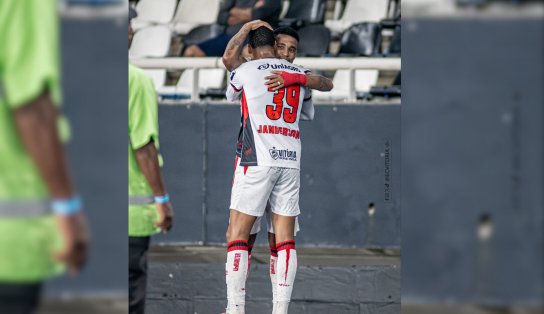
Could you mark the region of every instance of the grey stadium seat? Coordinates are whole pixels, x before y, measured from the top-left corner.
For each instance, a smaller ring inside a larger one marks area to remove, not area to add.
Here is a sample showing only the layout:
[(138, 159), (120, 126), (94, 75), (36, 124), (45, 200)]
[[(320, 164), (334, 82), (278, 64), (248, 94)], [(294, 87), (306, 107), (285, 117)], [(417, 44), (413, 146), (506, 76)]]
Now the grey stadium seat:
[(326, 54), (328, 51), (330, 40), (330, 33), (329, 29), (322, 25), (308, 25), (298, 30), (300, 41), (298, 48), (297, 54), (300, 56), (320, 56)]

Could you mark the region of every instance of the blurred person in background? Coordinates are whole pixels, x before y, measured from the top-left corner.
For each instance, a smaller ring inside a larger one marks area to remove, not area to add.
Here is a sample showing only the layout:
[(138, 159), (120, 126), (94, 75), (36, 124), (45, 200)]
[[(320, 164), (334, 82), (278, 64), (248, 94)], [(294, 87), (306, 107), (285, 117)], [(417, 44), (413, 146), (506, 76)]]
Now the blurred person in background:
[[(273, 91), (293, 85), (300, 84), (310, 89), (314, 89), (322, 91), (330, 91), (333, 87), (332, 80), (322, 76), (314, 74), (308, 69), (304, 69), (304, 74), (288, 73), (290, 72), (273, 70), (271, 75), (267, 76), (266, 85)], [(272, 29), (270, 25), (264, 21), (256, 20), (245, 24), (239, 32), (230, 40), (223, 56), (223, 61), (226, 67), (229, 71), (233, 71), (246, 61), (243, 53), (244, 43), (250, 31), (254, 30), (262, 26)], [(299, 39), (298, 33), (292, 27), (280, 27), (274, 30), (275, 41), (275, 56), (293, 64), (297, 52)], [(265, 210), (265, 216), (267, 224), (268, 238), (270, 250), (270, 264), (269, 271), (272, 287), (273, 305), (277, 305), (276, 280), (276, 276), (275, 272), (277, 261), (276, 237), (271, 219), (271, 210), (269, 202)], [(255, 222), (250, 232), (248, 243), (248, 273), (249, 273), (252, 249), (260, 229), (262, 217), (258, 217)], [(301, 120), (313, 120), (314, 111), (313, 104), (308, 112), (301, 112)], [(294, 236), (300, 230), (297, 216), (295, 223)], [(239, 144), (242, 140), (240, 131), (239, 138)]]
[(0, 5), (0, 253), (0, 313), (34, 313), (38, 307), (43, 283), (46, 279), (63, 273), (66, 268), (73, 274), (78, 274), (87, 260), (88, 238), (86, 221), (82, 211), (82, 203), (77, 195), (68, 170), (67, 159), (61, 138), (66, 140), (68, 131), (67, 126), (60, 117), (59, 108), (61, 95), (59, 61), (59, 32), (56, 0), (25, 1), (15, 0), (1, 0)]
[(225, 32), (213, 38), (204, 41), (196, 45), (192, 45), (186, 48), (184, 52), (184, 57), (195, 57), (218, 56), (222, 56), (229, 41), (242, 27), (246, 23), (253, 20), (263, 20), (274, 26), (277, 26), (282, 7), (281, 0), (225, 0), (220, 10), (217, 20), (218, 24), (226, 27)]
[[(147, 278), (147, 258), (151, 236), (160, 232), (166, 233), (172, 228), (173, 220), (173, 210), (161, 172), (162, 159), (158, 151), (159, 144), (158, 111), (158, 100), (152, 80), (143, 70), (129, 64), (129, 80), (128, 115), (129, 137), (130, 138), (128, 155), (129, 173), (129, 312), (133, 314), (144, 313), (145, 305)], [(129, 48), (133, 35), (130, 20), (137, 16), (136, 11), (131, 8), (129, 12)]]

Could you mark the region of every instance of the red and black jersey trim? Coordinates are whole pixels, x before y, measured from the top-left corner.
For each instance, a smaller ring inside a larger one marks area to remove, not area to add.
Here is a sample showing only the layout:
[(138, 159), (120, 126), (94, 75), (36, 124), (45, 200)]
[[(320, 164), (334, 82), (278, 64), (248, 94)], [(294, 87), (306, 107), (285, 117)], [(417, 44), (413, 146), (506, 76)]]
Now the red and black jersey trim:
[(247, 101), (244, 92), (242, 92), (242, 97), (241, 101), (242, 109), (242, 130), (241, 147), (240, 156), (241, 160), (240, 165), (243, 166), (258, 166), (255, 142), (251, 124), (251, 120), (249, 116)]

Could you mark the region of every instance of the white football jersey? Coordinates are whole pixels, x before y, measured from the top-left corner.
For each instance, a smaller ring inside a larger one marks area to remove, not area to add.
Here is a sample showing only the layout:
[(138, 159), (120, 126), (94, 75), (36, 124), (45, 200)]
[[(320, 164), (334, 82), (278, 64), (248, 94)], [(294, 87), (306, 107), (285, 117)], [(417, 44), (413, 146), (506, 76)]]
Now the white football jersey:
[(239, 136), (238, 149), (237, 153), (241, 159), (240, 166), (273, 166), (300, 169), (301, 147), (299, 124), (302, 112), (305, 120), (312, 120), (314, 112), (310, 94), (305, 86), (295, 85), (282, 88), (276, 91), (270, 91), (265, 84), (265, 77), (272, 74), (272, 70), (287, 71), (285, 72), (304, 74), (307, 70), (281, 59), (273, 58), (265, 58), (251, 61), (244, 63), (232, 72), (227, 90), (227, 99), (231, 101), (241, 99), (242, 124)]

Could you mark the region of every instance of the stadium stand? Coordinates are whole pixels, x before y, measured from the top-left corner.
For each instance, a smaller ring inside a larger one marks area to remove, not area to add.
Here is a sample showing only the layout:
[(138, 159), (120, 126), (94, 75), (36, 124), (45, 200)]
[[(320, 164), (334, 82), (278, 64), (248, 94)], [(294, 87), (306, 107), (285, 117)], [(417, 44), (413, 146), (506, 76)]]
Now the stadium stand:
[(290, 1), (288, 9), (283, 19), (280, 23), (280, 25), (293, 27), (298, 28), (306, 24), (323, 24), (325, 16), (325, 10), (326, 0), (298, 0), (296, 1)]
[(376, 54), (379, 46), (380, 32), (381, 29), (378, 23), (368, 23), (364, 22), (351, 26), (343, 35), (341, 41), (341, 47), (338, 55), (352, 55), (371, 56)]
[[(220, 0), (180, 0), (172, 22), (172, 26), (175, 33), (184, 35), (190, 32), (191, 30), (200, 25), (215, 23), (220, 7)], [(202, 10), (201, 8), (206, 8), (206, 10)]]
[(164, 69), (144, 69), (145, 73), (151, 78), (154, 84), (156, 90), (158, 91), (165, 86), (166, 80), (166, 70)]
[[(329, 92), (312, 91), (312, 97), (317, 100), (326, 101), (336, 101), (349, 98), (349, 88), (350, 80), (349, 76), (351, 71), (343, 69), (336, 71), (333, 80), (334, 88)], [(357, 94), (362, 95), (370, 91), (371, 86), (375, 85), (377, 81), (379, 72), (378, 70), (355, 70), (355, 90)]]
[(166, 24), (171, 21), (177, 4), (177, 0), (140, 0), (136, 6), (136, 10), (138, 13), (138, 17), (132, 20), (132, 26), (135, 31), (148, 26), (155, 24)]
[[(367, 58), (400, 57), (401, 44), (400, 5), (399, 0), (378, 0), (368, 1), (346, 0), (299, 0), (293, 1), (283, 0), (280, 24), (295, 26), (301, 38), (298, 49), (298, 57)], [(225, 31), (224, 27), (215, 23), (220, 6), (224, 0), (159, 0), (155, 1), (141, 0), (130, 3), (140, 11), (136, 23), (146, 24), (137, 30), (130, 51), (130, 58), (154, 58), (182, 56), (186, 47), (217, 36)], [(316, 95), (317, 101), (365, 101), (382, 96), (386, 98), (399, 96), (400, 88), (387, 89), (398, 71), (379, 68), (360, 68), (343, 65), (339, 68), (321, 68), (317, 62), (312, 70), (325, 70), (324, 74), (335, 79), (335, 89), (328, 95)], [(180, 100), (191, 98), (186, 95), (192, 91), (191, 72), (182, 70), (193, 68), (189, 67), (162, 68), (169, 74), (154, 77), (161, 99)], [(222, 98), (225, 89), (226, 73), (216, 83), (206, 86), (206, 81), (202, 79), (208, 65), (194, 66), (201, 69), (199, 82), (200, 90), (198, 97)], [(358, 70), (356, 74), (355, 93), (347, 86), (337, 87), (349, 80), (349, 71)], [(157, 7), (162, 7), (161, 18), (149, 7), (151, 2)], [(223, 68), (220, 61), (215, 63), (211, 67)], [(374, 94), (368, 93), (375, 84)]]
[[(207, 25), (201, 25), (194, 28), (185, 36), (183, 38), (183, 46), (186, 47), (203, 41), (207, 39), (210, 39), (217, 36), (224, 31), (224, 26), (217, 24), (211, 24)], [(183, 50), (181, 54), (183, 56)]]
[(331, 20), (325, 21), (325, 26), (329, 28), (334, 35), (340, 34), (347, 30), (351, 26), (357, 23), (364, 22), (370, 22), (377, 23), (381, 20), (386, 17), (388, 4), (388, 0), (374, 0), (370, 1), (352, 0), (348, 0), (341, 18), (337, 20)]
[(169, 27), (162, 25), (158, 25), (154, 26), (146, 27), (134, 33), (133, 41), (129, 51), (129, 56), (134, 57), (163, 57), (167, 56), (170, 48), (171, 37), (172, 33)]
[(329, 48), (330, 38), (330, 33), (329, 29), (322, 25), (308, 25), (298, 30), (300, 41), (298, 47), (298, 56), (321, 56), (327, 53)]
[[(193, 91), (193, 77), (194, 69), (188, 69), (183, 72), (175, 86), (163, 86), (158, 89), (159, 97), (163, 99), (186, 99), (190, 98)], [(211, 90), (223, 89), (225, 83), (226, 73), (226, 69), (201, 69), (198, 74), (199, 74), (198, 84), (199, 92), (202, 96), (208, 95), (208, 91)], [(224, 93), (220, 94), (224, 96)]]

